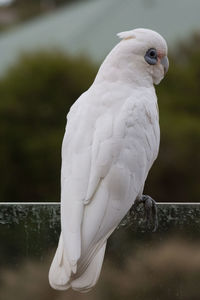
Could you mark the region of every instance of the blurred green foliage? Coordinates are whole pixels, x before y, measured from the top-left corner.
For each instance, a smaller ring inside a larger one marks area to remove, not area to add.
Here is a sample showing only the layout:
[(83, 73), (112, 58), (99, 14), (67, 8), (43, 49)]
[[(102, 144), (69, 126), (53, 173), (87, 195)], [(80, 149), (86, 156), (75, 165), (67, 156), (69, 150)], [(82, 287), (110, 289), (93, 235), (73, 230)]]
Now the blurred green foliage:
[(161, 138), (160, 152), (157, 160), (147, 181), (146, 192), (152, 194), (157, 201), (198, 202), (200, 201), (199, 195), (200, 191), (199, 185), (200, 181), (200, 175), (199, 171), (200, 165), (200, 35), (194, 35), (189, 41), (181, 44), (173, 55), (170, 55), (170, 69), (164, 81), (157, 87), (157, 91), (160, 114)]
[[(97, 68), (84, 58), (72, 58), (58, 52), (44, 52), (22, 57), (16, 66), (11, 69), (0, 81), (0, 123), (1, 154), (0, 159), (2, 172), (0, 194), (0, 201), (58, 201), (60, 192), (60, 150), (66, 122), (66, 115), (71, 105), (79, 96), (84, 91), (89, 87), (95, 76)], [(147, 180), (145, 191), (159, 201), (185, 201), (190, 202), (199, 201), (200, 131), (199, 117), (200, 113), (200, 36), (195, 36), (192, 40), (180, 46), (177, 51), (170, 55), (170, 69), (165, 79), (157, 89), (160, 111), (161, 141), (160, 154)]]
[(0, 197), (1, 201), (59, 201), (60, 177), (60, 150), (66, 123), (66, 115), (71, 105), (90, 85), (95, 77), (96, 69), (88, 63), (86, 59), (81, 58), (73, 59), (58, 53), (40, 53), (33, 55), (23, 57), (19, 63), (13, 68), (8, 73), (0, 82), (0, 118), (1, 122), (0, 127), (1, 151), (0, 162), (2, 172), (1, 180)]

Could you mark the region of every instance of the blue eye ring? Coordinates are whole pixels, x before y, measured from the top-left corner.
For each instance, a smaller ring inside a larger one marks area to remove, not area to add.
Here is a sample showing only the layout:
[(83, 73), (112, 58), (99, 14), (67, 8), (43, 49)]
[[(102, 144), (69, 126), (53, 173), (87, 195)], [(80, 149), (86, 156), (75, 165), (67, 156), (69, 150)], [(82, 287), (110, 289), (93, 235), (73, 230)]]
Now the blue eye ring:
[(149, 49), (148, 49), (144, 57), (145, 61), (149, 64), (151, 65), (155, 65), (157, 63), (158, 57), (156, 49), (152, 48), (151, 48)]

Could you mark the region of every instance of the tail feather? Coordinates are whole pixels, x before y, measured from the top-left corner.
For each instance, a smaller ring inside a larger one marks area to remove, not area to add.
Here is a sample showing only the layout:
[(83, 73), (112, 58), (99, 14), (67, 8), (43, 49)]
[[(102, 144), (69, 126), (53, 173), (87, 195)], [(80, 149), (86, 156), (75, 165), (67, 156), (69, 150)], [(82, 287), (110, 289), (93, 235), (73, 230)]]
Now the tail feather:
[(60, 236), (58, 247), (50, 268), (49, 273), (49, 282), (52, 288), (59, 290), (67, 290), (70, 286), (69, 280), (70, 280), (71, 273), (71, 269), (69, 264), (67, 260), (64, 256), (64, 247), (63, 243), (62, 234)]
[(106, 241), (89, 263), (89, 264), (85, 270), (84, 268), (84, 272), (79, 275), (78, 268), (77, 270), (77, 274), (73, 274), (71, 267), (68, 261), (65, 256), (63, 241), (61, 235), (56, 253), (52, 262), (49, 272), (49, 282), (52, 288), (59, 290), (66, 290), (71, 287), (75, 290), (81, 292), (86, 292), (90, 290), (96, 283), (99, 277), (104, 257), (106, 245)]
[(103, 261), (106, 247), (106, 241), (93, 258), (89, 264), (87, 268), (81, 276), (75, 279), (71, 282), (71, 285), (72, 289), (73, 289), (80, 292), (88, 292), (96, 283), (99, 277), (102, 266)]

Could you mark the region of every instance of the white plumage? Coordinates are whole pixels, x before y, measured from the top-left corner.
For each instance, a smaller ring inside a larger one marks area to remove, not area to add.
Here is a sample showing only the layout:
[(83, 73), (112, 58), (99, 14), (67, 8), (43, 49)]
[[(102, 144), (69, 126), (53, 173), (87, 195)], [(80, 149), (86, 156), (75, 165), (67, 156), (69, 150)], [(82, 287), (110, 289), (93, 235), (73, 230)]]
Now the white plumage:
[[(164, 75), (164, 66), (161, 61), (167, 54), (167, 46), (165, 40), (156, 32), (146, 29), (137, 29), (119, 34), (122, 39), (110, 53), (101, 66), (93, 84), (72, 106), (67, 117), (67, 125), (62, 147), (61, 194), (61, 233), (58, 247), (49, 272), (49, 280), (52, 287), (56, 289), (64, 290), (71, 287), (75, 290), (84, 292), (92, 288), (97, 281), (101, 270), (107, 239), (131, 207), (137, 197), (141, 196), (147, 175), (158, 153), (160, 139), (157, 100), (153, 83), (159, 83)], [(157, 64), (149, 64), (144, 57), (149, 49), (157, 49)]]

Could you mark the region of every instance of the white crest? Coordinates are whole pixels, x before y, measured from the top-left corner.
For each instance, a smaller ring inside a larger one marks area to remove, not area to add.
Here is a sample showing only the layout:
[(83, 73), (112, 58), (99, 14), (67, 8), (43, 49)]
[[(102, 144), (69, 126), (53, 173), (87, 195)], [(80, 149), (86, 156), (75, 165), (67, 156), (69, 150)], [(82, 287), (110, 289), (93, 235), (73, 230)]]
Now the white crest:
[(129, 30), (131, 31), (126, 31), (118, 33), (117, 36), (121, 39), (126, 39), (124, 40), (136, 38), (135, 33), (134, 35), (133, 30)]

